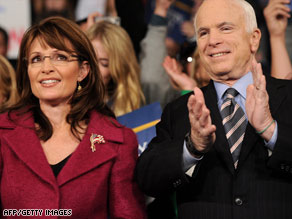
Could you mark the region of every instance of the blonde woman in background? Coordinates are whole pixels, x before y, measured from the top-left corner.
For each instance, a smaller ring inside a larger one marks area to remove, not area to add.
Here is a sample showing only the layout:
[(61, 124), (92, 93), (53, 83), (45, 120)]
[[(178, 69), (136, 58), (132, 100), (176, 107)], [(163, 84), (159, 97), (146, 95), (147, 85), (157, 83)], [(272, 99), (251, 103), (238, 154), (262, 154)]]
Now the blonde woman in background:
[(108, 104), (114, 112), (116, 116), (119, 116), (139, 108), (143, 105), (145, 99), (140, 84), (140, 69), (130, 37), (123, 28), (107, 21), (100, 21), (95, 23), (87, 30), (87, 34), (95, 49), (98, 58), (99, 68), (106, 86), (107, 91), (106, 100)]
[(15, 71), (11, 64), (9, 62), (4, 56), (0, 55), (0, 109), (1, 111), (10, 106), (14, 104), (18, 99), (18, 97), (16, 85), (16, 80)]

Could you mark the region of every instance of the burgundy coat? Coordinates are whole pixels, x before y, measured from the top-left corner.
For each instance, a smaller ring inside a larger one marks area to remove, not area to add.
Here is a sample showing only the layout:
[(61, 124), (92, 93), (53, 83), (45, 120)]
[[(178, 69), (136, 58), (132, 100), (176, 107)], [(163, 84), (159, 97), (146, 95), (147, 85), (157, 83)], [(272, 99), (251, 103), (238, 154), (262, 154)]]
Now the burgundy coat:
[[(35, 132), (34, 125), (34, 121), (30, 113), (17, 118), (17, 124), (9, 121), (6, 114), (0, 115), (0, 146), (1, 212), (5, 209), (43, 209), (43, 218), (45, 215), (45, 209), (72, 209), (72, 218), (82, 219), (89, 218), (107, 219), (109, 215), (111, 219), (118, 218), (140, 219), (145, 218), (144, 198), (133, 179), (134, 169), (137, 157), (137, 142), (135, 134), (129, 129), (118, 124), (116, 120), (104, 116), (96, 112), (92, 112), (90, 118), (90, 122), (87, 130), (82, 140), (77, 148), (73, 153), (57, 177), (55, 177), (42, 149), (40, 141)], [(91, 148), (90, 137), (93, 134), (103, 135), (105, 143), (95, 143), (96, 151), (92, 152)]]

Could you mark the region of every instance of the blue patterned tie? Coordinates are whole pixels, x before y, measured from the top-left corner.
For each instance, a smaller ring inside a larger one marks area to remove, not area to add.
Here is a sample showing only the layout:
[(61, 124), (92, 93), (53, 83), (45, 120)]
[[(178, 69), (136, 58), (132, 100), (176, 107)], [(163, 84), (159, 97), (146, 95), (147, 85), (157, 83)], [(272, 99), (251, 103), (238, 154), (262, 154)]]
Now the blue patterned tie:
[(241, 148), (245, 132), (247, 121), (246, 123), (246, 118), (244, 112), (237, 102), (235, 101), (234, 97), (238, 95), (238, 92), (233, 88), (228, 88), (225, 93), (225, 98), (221, 107), (222, 122), (225, 130), (226, 136), (227, 139), (230, 147), (230, 152), (231, 152), (234, 163), (235, 168), (237, 168), (238, 161)]

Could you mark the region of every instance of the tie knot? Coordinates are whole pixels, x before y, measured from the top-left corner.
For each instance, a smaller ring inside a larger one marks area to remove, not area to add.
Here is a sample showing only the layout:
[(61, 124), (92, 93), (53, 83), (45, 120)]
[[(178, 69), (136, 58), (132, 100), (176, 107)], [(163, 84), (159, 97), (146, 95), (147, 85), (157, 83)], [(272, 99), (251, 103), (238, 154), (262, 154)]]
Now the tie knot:
[(238, 95), (238, 91), (236, 89), (232, 88), (228, 88), (225, 92), (226, 99), (227, 98), (233, 99), (236, 95), (237, 96)]

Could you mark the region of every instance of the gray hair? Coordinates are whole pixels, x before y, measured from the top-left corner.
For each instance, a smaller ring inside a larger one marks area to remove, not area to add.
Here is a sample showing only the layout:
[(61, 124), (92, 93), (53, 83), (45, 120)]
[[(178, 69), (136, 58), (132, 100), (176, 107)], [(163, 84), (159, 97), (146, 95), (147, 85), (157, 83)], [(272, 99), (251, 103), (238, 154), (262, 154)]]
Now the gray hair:
[[(258, 29), (257, 23), (256, 16), (255, 12), (253, 8), (247, 1), (243, 0), (231, 0), (233, 1), (240, 6), (243, 10), (245, 18), (246, 31), (249, 33), (252, 33), (257, 27)], [(196, 27), (197, 17), (197, 12), (194, 19), (195, 29), (197, 32), (197, 25)]]

